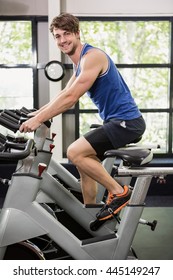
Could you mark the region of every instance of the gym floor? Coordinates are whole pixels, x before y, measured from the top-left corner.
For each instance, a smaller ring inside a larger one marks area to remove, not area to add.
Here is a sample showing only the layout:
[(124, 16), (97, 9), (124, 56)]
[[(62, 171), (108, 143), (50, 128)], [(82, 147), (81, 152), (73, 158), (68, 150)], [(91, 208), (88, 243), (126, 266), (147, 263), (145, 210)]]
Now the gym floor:
[[(173, 260), (173, 201), (173, 196), (155, 196), (153, 197), (149, 197), (146, 202), (146, 207), (145, 207), (141, 218), (142, 218), (150, 222), (157, 219), (157, 226), (153, 232), (149, 227), (145, 225), (139, 224), (132, 246), (138, 258), (142, 260)], [(155, 205), (152, 207), (149, 205)], [(160, 205), (164, 205), (161, 208)]]

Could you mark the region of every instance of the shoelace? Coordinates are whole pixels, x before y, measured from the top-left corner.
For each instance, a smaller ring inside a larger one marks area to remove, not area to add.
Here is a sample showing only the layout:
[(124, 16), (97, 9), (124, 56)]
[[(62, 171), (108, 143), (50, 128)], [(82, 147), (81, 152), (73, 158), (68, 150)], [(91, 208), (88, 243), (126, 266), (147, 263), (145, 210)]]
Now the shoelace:
[[(115, 197), (116, 195), (109, 192), (108, 191), (108, 196), (106, 202), (106, 204), (110, 204)], [(126, 194), (128, 190), (129, 189), (125, 189), (123, 193), (120, 195), (126, 195)], [(127, 188), (126, 185), (125, 187)]]
[(109, 192), (108, 195), (106, 202), (106, 204), (110, 204), (113, 199), (115, 196), (115, 195)]

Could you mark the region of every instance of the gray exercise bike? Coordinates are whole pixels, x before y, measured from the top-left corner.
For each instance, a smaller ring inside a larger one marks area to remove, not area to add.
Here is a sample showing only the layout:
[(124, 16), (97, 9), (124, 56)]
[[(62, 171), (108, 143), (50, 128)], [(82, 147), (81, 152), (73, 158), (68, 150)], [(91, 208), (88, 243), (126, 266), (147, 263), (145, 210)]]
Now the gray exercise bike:
[[(129, 254), (132, 242), (141, 217), (144, 206), (146, 195), (153, 176), (164, 176), (168, 174), (173, 174), (173, 168), (151, 168), (140, 164), (145, 164), (152, 159), (152, 151), (145, 149), (131, 148), (108, 151), (105, 155), (107, 157), (119, 157), (125, 164), (117, 169), (117, 176), (136, 176), (137, 178), (133, 188), (132, 195), (128, 205), (121, 213), (120, 224), (115, 219), (116, 228), (108, 233), (94, 236), (82, 240), (77, 237), (50, 213), (45, 209), (41, 205), (37, 200), (37, 196), (42, 182), (44, 173), (39, 172), (36, 174), (31, 172), (33, 163), (35, 159), (35, 148), (32, 139), (27, 142), (23, 149), (14, 151), (14, 146), (12, 151), (6, 151), (1, 153), (0, 159), (4, 161), (11, 157), (19, 160), (16, 171), (12, 176), (9, 188), (0, 215), (0, 259), (5, 259), (9, 247), (45, 234), (66, 252), (68, 253), (69, 258), (83, 260), (91, 259), (95, 260), (103, 259), (107, 260), (124, 259), (129, 258)], [(134, 166), (136, 161), (139, 167)], [(93, 220), (96, 218), (93, 213)], [(91, 232), (98, 232), (96, 229)]]

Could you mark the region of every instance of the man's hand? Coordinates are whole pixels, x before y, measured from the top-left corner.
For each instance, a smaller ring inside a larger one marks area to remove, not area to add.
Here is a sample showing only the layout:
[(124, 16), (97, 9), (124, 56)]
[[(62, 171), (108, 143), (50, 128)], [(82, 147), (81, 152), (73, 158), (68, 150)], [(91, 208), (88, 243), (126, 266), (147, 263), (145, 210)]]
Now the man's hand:
[(23, 123), (22, 124), (19, 129), (21, 133), (22, 132), (32, 132), (36, 130), (41, 124), (38, 120), (36, 116), (32, 117)]
[(32, 117), (37, 115), (38, 111), (34, 111), (32, 112), (27, 114), (28, 117)]

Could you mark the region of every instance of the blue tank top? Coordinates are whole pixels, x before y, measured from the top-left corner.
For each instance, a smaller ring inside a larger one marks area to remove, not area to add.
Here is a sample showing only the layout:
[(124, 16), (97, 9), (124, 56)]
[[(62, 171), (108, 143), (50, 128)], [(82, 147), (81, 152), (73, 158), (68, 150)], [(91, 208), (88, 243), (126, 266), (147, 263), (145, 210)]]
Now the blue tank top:
[[(137, 118), (141, 116), (141, 114), (135, 102), (127, 85), (118, 70), (111, 58), (106, 54), (109, 62), (108, 68), (106, 72), (102, 74), (97, 78), (92, 86), (87, 93), (91, 99), (98, 109), (99, 114), (103, 121), (107, 121), (114, 118), (122, 120), (131, 120)], [(78, 66), (76, 70), (76, 77), (79, 76), (81, 70), (80, 67), (80, 63), (82, 56), (86, 54), (89, 50), (95, 48), (87, 43), (83, 47), (81, 54), (80, 59)]]

